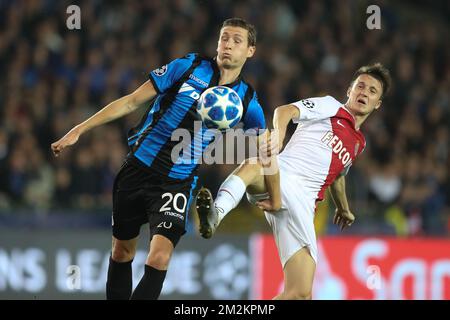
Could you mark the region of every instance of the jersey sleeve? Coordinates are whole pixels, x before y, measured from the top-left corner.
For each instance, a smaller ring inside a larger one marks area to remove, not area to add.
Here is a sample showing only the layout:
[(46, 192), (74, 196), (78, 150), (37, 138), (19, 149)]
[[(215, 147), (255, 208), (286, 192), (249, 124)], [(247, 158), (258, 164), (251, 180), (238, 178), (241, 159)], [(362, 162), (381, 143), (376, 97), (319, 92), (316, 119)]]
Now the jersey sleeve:
[(256, 91), (253, 96), (248, 105), (247, 111), (244, 117), (244, 129), (246, 135), (259, 135), (263, 133), (266, 129), (266, 125), (264, 113), (262, 108), (257, 98)]
[(330, 96), (326, 96), (324, 97), (319, 97), (304, 99), (291, 104), (295, 106), (299, 109), (300, 113), (299, 117), (293, 119), (293, 123), (298, 123), (304, 121), (310, 121), (323, 119), (334, 116), (338, 110), (341, 105), (337, 100)]
[(149, 73), (149, 78), (158, 93), (164, 93), (178, 80), (179, 80), (192, 64), (192, 63), (195, 58), (195, 54), (191, 53), (182, 58), (176, 59), (171, 62), (156, 69), (155, 69)]

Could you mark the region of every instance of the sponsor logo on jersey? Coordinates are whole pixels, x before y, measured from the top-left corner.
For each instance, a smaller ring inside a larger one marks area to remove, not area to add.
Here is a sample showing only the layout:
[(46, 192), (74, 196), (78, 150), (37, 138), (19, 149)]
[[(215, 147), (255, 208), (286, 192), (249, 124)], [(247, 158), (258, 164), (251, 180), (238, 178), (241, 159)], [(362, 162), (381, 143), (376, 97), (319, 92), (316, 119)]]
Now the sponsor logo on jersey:
[(205, 87), (208, 87), (208, 83), (207, 83), (204, 81), (195, 76), (196, 75), (190, 74), (189, 78), (200, 84)]
[(185, 82), (186, 83), (183, 83), (178, 92), (179, 93), (189, 93), (189, 96), (195, 100), (198, 100), (200, 97), (200, 93), (196, 91), (196, 89), (190, 85)]
[(341, 139), (331, 131), (329, 131), (322, 137), (321, 141), (329, 147), (331, 148), (333, 153), (336, 154), (341, 161), (344, 167), (346, 166), (352, 161), (350, 153), (348, 152)]

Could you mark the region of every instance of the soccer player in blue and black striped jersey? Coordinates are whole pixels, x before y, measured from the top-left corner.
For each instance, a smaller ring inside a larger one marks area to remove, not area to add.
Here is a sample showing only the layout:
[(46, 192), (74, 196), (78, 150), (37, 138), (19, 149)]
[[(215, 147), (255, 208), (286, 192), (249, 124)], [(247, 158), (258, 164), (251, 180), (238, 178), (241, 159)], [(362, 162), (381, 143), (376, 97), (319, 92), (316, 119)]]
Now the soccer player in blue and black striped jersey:
[[(245, 61), (255, 54), (256, 34), (255, 28), (244, 20), (239, 18), (225, 20), (220, 31), (216, 57), (212, 59), (195, 54), (189, 54), (150, 72), (148, 80), (134, 92), (111, 103), (82, 123), (76, 126), (58, 141), (52, 144), (51, 148), (56, 156), (66, 147), (76, 143), (80, 136), (88, 130), (123, 116), (135, 110), (143, 103), (149, 103), (148, 110), (138, 127), (130, 130), (128, 141), (130, 152), (115, 179), (113, 191), (113, 205), (112, 250), (108, 272), (106, 288), (107, 299), (157, 299), (160, 294), (172, 252), (180, 238), (185, 233), (187, 215), (197, 179), (198, 160), (212, 139), (206, 137), (202, 138), (201, 150), (194, 148), (194, 161), (173, 161), (171, 155), (173, 148), (179, 141), (172, 141), (171, 136), (176, 129), (188, 129), (192, 137), (199, 133), (194, 131), (194, 122), (199, 119), (196, 110), (197, 100), (203, 91), (212, 86), (223, 85), (233, 88), (242, 99), (244, 108), (242, 119), (244, 130), (253, 129), (261, 133), (266, 126), (263, 111), (251, 86), (241, 78), (240, 73)], [(143, 276), (133, 293), (132, 291), (131, 263), (135, 255), (140, 228), (144, 223), (149, 223), (152, 238)], [(207, 131), (204, 127), (199, 130)]]

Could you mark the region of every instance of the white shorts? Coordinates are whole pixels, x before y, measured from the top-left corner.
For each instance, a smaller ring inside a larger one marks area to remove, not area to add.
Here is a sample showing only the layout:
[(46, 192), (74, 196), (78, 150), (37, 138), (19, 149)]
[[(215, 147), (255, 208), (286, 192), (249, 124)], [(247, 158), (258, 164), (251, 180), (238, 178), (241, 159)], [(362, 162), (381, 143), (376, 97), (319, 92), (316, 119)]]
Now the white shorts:
[[(280, 166), (280, 183), (282, 199), (282, 208), (278, 211), (274, 213), (265, 212), (266, 219), (272, 228), (275, 241), (283, 268), (288, 260), (298, 251), (303, 247), (307, 247), (316, 264), (317, 264), (318, 251), (314, 225), (315, 203), (315, 197), (303, 187), (297, 176), (287, 174)], [(247, 193), (248, 200), (253, 204), (257, 201), (268, 198), (268, 194), (251, 195)]]

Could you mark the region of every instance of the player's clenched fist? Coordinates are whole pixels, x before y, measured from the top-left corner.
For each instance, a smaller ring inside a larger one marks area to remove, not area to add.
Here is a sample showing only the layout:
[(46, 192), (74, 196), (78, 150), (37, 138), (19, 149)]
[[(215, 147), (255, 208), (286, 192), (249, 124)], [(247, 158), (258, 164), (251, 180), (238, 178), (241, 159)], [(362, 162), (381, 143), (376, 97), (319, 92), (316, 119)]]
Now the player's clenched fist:
[(336, 209), (334, 218), (333, 219), (333, 223), (339, 226), (342, 232), (345, 228), (351, 226), (355, 220), (355, 217), (350, 211), (346, 210), (342, 210)]
[(64, 148), (71, 145), (75, 144), (78, 141), (80, 134), (79, 130), (76, 128), (71, 129), (66, 135), (59, 140), (51, 144), (51, 148), (55, 156), (57, 157)]

